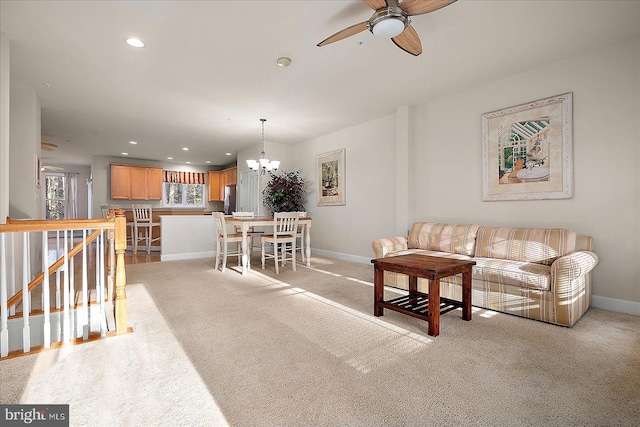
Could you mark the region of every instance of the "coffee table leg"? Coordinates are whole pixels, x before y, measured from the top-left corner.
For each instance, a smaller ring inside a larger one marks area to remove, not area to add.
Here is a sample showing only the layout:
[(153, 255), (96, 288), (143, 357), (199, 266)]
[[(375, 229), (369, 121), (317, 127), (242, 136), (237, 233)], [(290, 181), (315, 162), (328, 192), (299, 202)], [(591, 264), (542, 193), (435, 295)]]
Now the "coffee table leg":
[(472, 275), (471, 271), (462, 273), (462, 296), (463, 310), (462, 319), (468, 321), (472, 319)]
[(408, 277), (409, 297), (409, 301), (412, 306), (416, 306), (417, 304), (417, 298), (416, 294), (417, 288), (417, 277), (415, 276), (410, 276)]
[(440, 279), (435, 279), (433, 280), (429, 280), (428, 309), (428, 334), (432, 336), (439, 336), (440, 310)]
[(384, 270), (380, 269), (376, 266), (374, 266), (374, 316), (383, 316), (383, 308), (378, 304), (384, 301)]

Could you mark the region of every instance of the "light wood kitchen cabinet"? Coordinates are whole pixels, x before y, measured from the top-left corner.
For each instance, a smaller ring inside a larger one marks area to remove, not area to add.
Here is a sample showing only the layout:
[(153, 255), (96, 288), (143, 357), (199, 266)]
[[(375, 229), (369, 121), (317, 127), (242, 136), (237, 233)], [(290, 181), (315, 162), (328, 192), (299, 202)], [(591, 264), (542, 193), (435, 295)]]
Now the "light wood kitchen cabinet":
[(233, 185), (237, 184), (237, 167), (232, 167), (234, 168), (227, 169), (224, 171), (226, 176), (226, 181), (225, 185)]
[(162, 200), (162, 169), (158, 168), (141, 166), (111, 164), (111, 199), (116, 200)]
[(221, 172), (219, 171), (209, 171), (208, 174), (209, 195), (208, 200), (211, 201), (222, 201), (224, 197), (220, 198), (221, 192), (220, 194)]
[(163, 196), (163, 170), (160, 168), (147, 168), (147, 177), (148, 181), (147, 191), (148, 191), (147, 195), (149, 200), (162, 200)]
[(118, 199), (128, 200), (130, 197), (130, 185), (131, 181), (130, 174), (130, 168), (127, 166), (115, 165), (111, 165), (111, 199), (120, 200)]
[(233, 185), (237, 184), (237, 167), (231, 168), (219, 171), (208, 171), (209, 185), (209, 201), (224, 201), (224, 193), (226, 185)]

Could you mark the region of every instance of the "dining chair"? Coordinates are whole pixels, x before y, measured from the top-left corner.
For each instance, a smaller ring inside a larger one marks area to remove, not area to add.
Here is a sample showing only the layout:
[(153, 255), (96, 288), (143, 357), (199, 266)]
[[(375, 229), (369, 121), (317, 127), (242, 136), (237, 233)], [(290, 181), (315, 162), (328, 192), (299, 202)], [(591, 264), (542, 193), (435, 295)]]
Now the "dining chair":
[[(300, 246), (296, 246), (296, 251), (300, 251), (301, 257), (301, 261), (304, 262), (306, 261), (305, 250), (305, 238), (306, 224), (299, 224), (298, 227), (296, 237), (300, 239)], [(308, 215), (306, 211), (301, 211), (303, 212), (299, 212), (300, 218), (304, 218)]]
[(153, 228), (156, 227), (161, 230), (161, 224), (153, 221), (152, 210), (152, 206), (148, 204), (132, 204), (134, 233), (132, 237), (133, 241), (133, 250), (136, 254), (138, 250), (138, 243), (144, 240), (146, 244), (147, 254), (150, 254), (151, 248), (151, 244), (156, 241), (160, 240), (160, 235), (153, 239)]
[[(221, 271), (224, 272), (226, 268), (226, 263), (229, 256), (238, 256), (238, 265), (241, 265), (242, 249), (242, 234), (236, 233), (228, 234), (225, 218), (223, 212), (213, 212), (212, 215), (214, 220), (216, 232), (216, 258), (215, 269), (217, 270), (220, 264), (220, 260), (222, 259), (222, 267)], [(236, 243), (236, 250), (229, 250), (229, 244)], [(247, 235), (247, 244), (250, 244), (251, 237)], [(250, 258), (248, 261), (248, 266), (250, 266)]]
[[(300, 216), (300, 212), (278, 212), (274, 214), (273, 231), (273, 235), (261, 235), (261, 255), (262, 269), (265, 269), (265, 260), (273, 258), (275, 261), (275, 266), (276, 274), (279, 274), (279, 261), (283, 266), (286, 260), (292, 260), (292, 270), (296, 272), (296, 246), (298, 223)], [(272, 243), (273, 253), (267, 253), (265, 249), (265, 243)], [(278, 252), (280, 252), (280, 259), (278, 259)], [(288, 253), (291, 257), (286, 257)]]

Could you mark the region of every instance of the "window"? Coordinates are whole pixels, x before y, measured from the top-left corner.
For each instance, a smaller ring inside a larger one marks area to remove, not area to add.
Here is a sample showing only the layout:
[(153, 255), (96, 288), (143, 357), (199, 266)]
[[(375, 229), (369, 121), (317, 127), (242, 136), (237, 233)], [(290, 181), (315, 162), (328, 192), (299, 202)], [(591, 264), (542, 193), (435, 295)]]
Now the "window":
[(204, 184), (187, 184), (164, 182), (163, 185), (163, 206), (168, 207), (205, 207), (204, 190)]
[(46, 204), (45, 208), (47, 220), (54, 220), (65, 219), (65, 176), (62, 174), (45, 174), (46, 196)]

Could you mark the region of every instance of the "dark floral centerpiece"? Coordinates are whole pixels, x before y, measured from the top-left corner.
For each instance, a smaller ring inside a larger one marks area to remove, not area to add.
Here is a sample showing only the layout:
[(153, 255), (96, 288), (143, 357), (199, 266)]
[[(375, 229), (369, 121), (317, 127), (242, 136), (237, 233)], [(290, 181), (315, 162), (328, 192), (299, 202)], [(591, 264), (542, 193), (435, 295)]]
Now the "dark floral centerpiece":
[(263, 195), (264, 204), (271, 209), (272, 213), (279, 212), (292, 212), (305, 211), (303, 204), (305, 196), (305, 179), (300, 175), (300, 170), (296, 169), (295, 171), (289, 172), (285, 171), (279, 174), (270, 173), (270, 179), (262, 193)]

